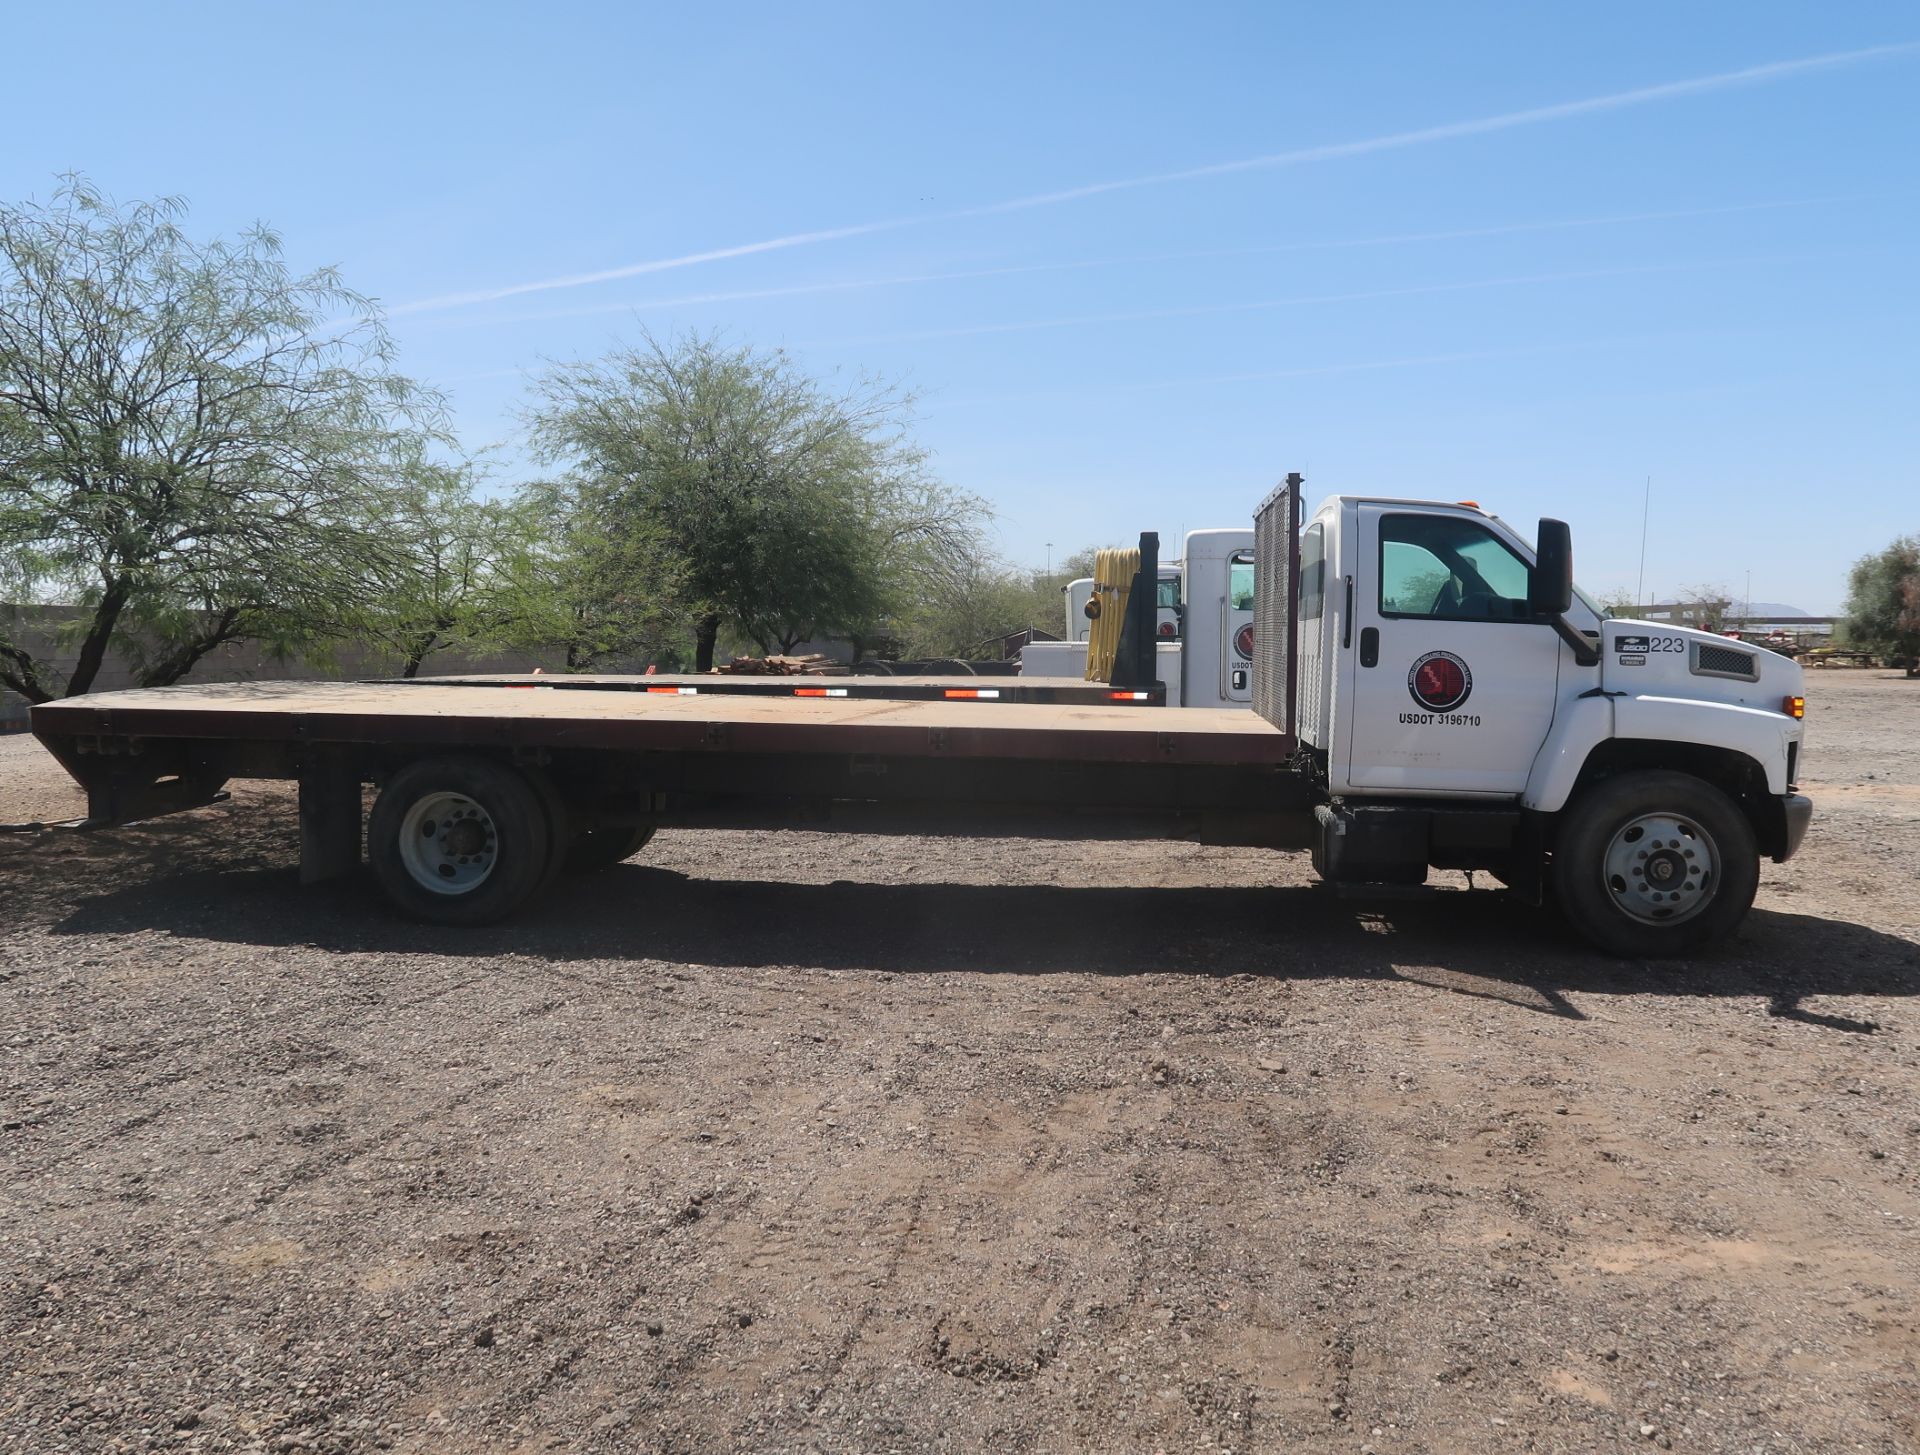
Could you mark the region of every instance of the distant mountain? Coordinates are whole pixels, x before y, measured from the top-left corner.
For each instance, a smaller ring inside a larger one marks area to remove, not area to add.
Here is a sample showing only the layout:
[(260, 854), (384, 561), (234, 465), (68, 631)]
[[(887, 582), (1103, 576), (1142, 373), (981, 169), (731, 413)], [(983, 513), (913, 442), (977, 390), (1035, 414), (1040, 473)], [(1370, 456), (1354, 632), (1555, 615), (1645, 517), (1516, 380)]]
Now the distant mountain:
[(1809, 616), (1814, 614), (1795, 606), (1774, 602), (1760, 601), (1756, 600), (1751, 603), (1750, 609), (1745, 609), (1743, 603), (1735, 601), (1732, 608), (1739, 614), (1784, 619)]

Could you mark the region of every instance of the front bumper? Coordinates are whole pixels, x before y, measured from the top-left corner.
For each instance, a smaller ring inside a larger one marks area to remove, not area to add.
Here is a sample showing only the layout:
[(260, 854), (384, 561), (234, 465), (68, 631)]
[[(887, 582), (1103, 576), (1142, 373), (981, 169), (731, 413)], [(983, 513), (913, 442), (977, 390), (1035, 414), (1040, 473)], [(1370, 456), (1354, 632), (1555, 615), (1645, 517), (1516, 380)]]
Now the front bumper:
[(1774, 857), (1777, 862), (1785, 862), (1798, 850), (1805, 836), (1811, 819), (1813, 807), (1811, 799), (1801, 794), (1788, 794), (1781, 797), (1784, 825), (1783, 851)]

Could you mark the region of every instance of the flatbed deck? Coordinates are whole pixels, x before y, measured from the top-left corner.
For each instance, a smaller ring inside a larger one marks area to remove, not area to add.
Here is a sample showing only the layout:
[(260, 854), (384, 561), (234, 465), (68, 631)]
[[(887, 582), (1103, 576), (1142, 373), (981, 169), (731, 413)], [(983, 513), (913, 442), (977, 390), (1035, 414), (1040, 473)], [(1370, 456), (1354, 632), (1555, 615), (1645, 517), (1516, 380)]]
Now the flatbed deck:
[(1024, 703), (1062, 705), (1152, 707), (1166, 705), (1166, 687), (1116, 688), (1107, 683), (1058, 678), (987, 675), (970, 676), (812, 675), (741, 675), (715, 673), (658, 675), (572, 674), (503, 674), (371, 679), (368, 685), (513, 689), (535, 687), (564, 691), (617, 692), (686, 697), (761, 696), (766, 697)]
[(226, 740), (231, 742), (466, 747), (762, 754), (819, 754), (1092, 762), (1280, 765), (1292, 757), (1293, 741), (1256, 714), (1240, 709), (1185, 709), (1146, 713), (1119, 705), (1068, 705), (980, 700), (875, 700), (740, 694), (690, 695), (567, 687), (528, 678), (524, 690), (497, 693), (435, 683), (271, 682), (193, 685), (94, 695), (34, 707), (34, 733), (57, 750), (92, 740)]

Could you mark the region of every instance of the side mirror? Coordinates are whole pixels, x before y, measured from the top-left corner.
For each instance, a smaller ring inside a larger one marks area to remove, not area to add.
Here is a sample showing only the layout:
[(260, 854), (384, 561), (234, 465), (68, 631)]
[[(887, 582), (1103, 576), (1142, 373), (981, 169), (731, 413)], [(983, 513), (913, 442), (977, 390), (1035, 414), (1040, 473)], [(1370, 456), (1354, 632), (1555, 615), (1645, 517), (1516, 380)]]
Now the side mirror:
[(1539, 522), (1536, 549), (1536, 561), (1529, 579), (1528, 607), (1531, 615), (1538, 619), (1558, 618), (1570, 610), (1573, 599), (1572, 550), (1570, 527), (1563, 521), (1543, 517)]

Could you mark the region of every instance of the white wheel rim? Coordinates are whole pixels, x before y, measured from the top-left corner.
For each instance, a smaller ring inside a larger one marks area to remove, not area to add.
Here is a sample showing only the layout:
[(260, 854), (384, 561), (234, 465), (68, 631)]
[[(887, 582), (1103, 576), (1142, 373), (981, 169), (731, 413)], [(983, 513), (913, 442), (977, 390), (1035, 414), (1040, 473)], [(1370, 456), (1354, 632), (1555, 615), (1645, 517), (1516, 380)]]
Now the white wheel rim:
[(490, 877), (498, 857), (498, 835), (492, 818), (480, 803), (452, 791), (425, 794), (411, 805), (400, 826), (400, 857), (411, 878), (424, 889), (437, 894), (452, 896), (472, 892)]
[(1628, 916), (1648, 924), (1671, 925), (1690, 919), (1711, 903), (1718, 890), (1719, 870), (1717, 846), (1697, 821), (1675, 815), (1658, 813), (1639, 816), (1622, 825), (1613, 835), (1604, 858), (1603, 878), (1613, 902)]

